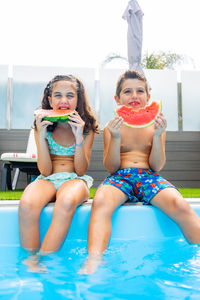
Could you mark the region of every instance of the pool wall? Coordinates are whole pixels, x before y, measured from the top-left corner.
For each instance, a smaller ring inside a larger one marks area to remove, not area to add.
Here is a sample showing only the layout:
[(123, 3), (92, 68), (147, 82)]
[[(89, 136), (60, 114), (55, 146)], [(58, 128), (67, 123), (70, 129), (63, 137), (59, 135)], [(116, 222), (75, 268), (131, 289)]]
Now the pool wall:
[[(112, 229), (111, 242), (115, 239), (143, 239), (141, 238), (149, 239), (171, 237), (183, 238), (183, 235), (177, 225), (159, 210), (151, 206), (135, 205), (123, 205), (117, 209), (112, 218)], [(1, 205), (0, 210), (0, 245), (19, 245), (18, 213), (18, 205)], [(76, 211), (68, 234), (68, 239), (77, 239), (86, 240), (87, 238), (88, 225), (89, 221), (91, 206), (90, 204), (80, 206)], [(43, 209), (40, 219), (40, 228), (41, 238), (42, 240), (50, 224), (52, 217), (53, 205), (49, 205)], [(192, 207), (200, 217), (200, 205), (194, 204)]]

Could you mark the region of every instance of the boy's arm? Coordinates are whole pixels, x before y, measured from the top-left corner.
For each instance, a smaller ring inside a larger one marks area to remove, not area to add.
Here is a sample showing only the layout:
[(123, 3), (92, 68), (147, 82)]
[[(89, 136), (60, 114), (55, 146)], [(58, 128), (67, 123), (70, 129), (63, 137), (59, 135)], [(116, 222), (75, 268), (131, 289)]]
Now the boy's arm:
[(106, 126), (104, 129), (103, 135), (104, 145), (104, 163), (105, 167), (109, 173), (113, 173), (117, 171), (120, 167), (120, 151), (121, 135), (120, 131), (123, 126), (123, 119), (118, 117), (116, 117), (110, 121)]
[(165, 151), (165, 147), (166, 133), (167, 122), (162, 113), (156, 118), (155, 123), (155, 128), (154, 135), (153, 139), (151, 152), (149, 158), (149, 164), (152, 170), (156, 172), (160, 171), (164, 166), (166, 161)]

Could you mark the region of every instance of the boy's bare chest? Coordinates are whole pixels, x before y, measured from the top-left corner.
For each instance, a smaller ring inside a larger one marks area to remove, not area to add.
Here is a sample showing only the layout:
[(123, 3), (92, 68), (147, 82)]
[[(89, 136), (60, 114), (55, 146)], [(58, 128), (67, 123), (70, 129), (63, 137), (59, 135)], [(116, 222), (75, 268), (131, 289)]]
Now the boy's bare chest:
[(128, 126), (124, 126), (121, 131), (121, 152), (140, 151), (148, 152), (151, 150), (153, 137), (154, 131), (154, 126), (148, 126), (150, 127), (136, 129), (127, 127)]

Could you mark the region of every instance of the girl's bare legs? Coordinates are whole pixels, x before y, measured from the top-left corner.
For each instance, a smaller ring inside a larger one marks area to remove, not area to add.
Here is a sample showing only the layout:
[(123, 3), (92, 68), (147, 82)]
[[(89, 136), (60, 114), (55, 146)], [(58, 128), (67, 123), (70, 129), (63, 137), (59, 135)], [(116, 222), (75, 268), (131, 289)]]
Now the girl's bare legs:
[[(45, 271), (45, 268), (39, 264), (39, 259), (42, 254), (52, 252), (58, 250), (64, 239), (67, 233), (74, 213), (77, 206), (89, 198), (89, 191), (85, 182), (81, 180), (71, 180), (63, 184), (59, 189), (57, 193), (53, 184), (45, 180), (38, 180), (27, 187), (20, 202), (19, 215), (20, 232), (21, 246), (29, 250), (38, 250), (40, 246), (39, 229), (39, 217), (43, 207), (52, 199), (57, 198), (54, 206), (52, 222), (45, 236), (39, 253), (31, 256), (22, 263), (26, 264), (29, 268), (29, 272), (38, 272)], [(51, 194), (51, 198), (50, 200), (48, 199)], [(33, 251), (29, 251), (33, 253)]]
[(89, 190), (86, 184), (83, 180), (75, 179), (76, 180), (71, 180), (64, 183), (58, 190), (56, 196), (56, 200), (53, 211), (53, 215), (51, 224), (44, 238), (42, 245), (40, 249), (42, 253), (45, 252), (53, 252), (58, 250), (63, 242), (68, 232), (74, 213), (78, 205), (88, 200), (89, 196)]
[(89, 225), (88, 238), (88, 250), (89, 254), (87, 260), (82, 267), (79, 272), (81, 274), (90, 274), (95, 272), (98, 266), (101, 262), (101, 257), (103, 253), (107, 247), (110, 239), (111, 231), (111, 219), (113, 214), (117, 207), (126, 201), (128, 197), (120, 190), (110, 185), (102, 185), (97, 191), (93, 200)]
[(192, 244), (200, 244), (200, 219), (185, 199), (181, 195), (176, 189), (172, 188), (166, 188), (158, 193), (151, 201), (151, 204), (163, 211), (163, 212), (178, 224), (188, 242)]
[(37, 180), (27, 186), (21, 198), (19, 206), (19, 223), (20, 241), (22, 247), (31, 250), (38, 250), (40, 246), (39, 225), (39, 220), (40, 214), (44, 206), (49, 202), (54, 199), (56, 194), (56, 190), (52, 183), (46, 180)]

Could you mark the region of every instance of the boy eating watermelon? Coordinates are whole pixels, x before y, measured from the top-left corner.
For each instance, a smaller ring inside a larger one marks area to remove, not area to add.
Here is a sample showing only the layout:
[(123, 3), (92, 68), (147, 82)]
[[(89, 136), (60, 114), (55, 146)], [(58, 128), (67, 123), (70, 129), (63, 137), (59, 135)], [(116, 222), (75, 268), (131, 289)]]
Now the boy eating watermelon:
[[(93, 201), (89, 226), (88, 241), (88, 250), (89, 254), (87, 260), (79, 272), (83, 274), (87, 274), (95, 272), (102, 259), (102, 255), (109, 242), (111, 231), (111, 216), (118, 206), (129, 200), (136, 202), (141, 201), (147, 205), (151, 204), (161, 210), (175, 222), (179, 225), (182, 232), (189, 243), (194, 244), (200, 243), (200, 220), (189, 204), (182, 197), (178, 190), (169, 182), (157, 173), (163, 168), (166, 160), (165, 153), (165, 143), (167, 122), (163, 114), (159, 113), (155, 118), (154, 122), (150, 126), (141, 128), (132, 128), (126, 124), (121, 116), (116, 116), (108, 122), (104, 129), (103, 137), (104, 139), (104, 164), (107, 170), (110, 174), (101, 184), (97, 190)], [(127, 71), (118, 79), (116, 90), (115, 100), (118, 105), (122, 105), (133, 110), (136, 114), (147, 105), (150, 97), (147, 80), (143, 75), (135, 71)]]

